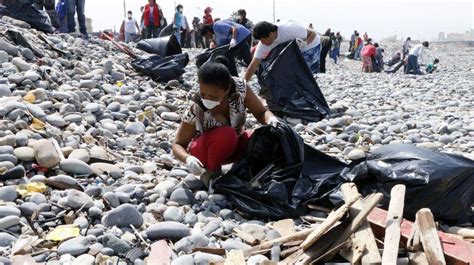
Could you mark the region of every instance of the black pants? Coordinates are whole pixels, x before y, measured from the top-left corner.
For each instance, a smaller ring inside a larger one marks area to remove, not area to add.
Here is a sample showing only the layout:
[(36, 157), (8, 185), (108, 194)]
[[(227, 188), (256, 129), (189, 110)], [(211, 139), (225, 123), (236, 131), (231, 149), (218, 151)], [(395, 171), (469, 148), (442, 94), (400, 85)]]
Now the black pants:
[[(326, 58), (329, 52), (331, 47), (331, 43), (329, 42), (328, 44), (324, 43), (324, 45), (321, 49), (320, 62), (320, 73), (325, 73), (326, 71)], [(323, 46), (323, 43), (322, 44)]]
[(146, 27), (147, 35), (147, 39), (154, 38), (158, 38), (159, 34), (159, 27), (152, 25), (151, 27), (150, 25)]
[(248, 42), (249, 37), (251, 40), (251, 35), (250, 35), (245, 39), (243, 40), (237, 45), (228, 51), (226, 55), (230, 63), (229, 70), (232, 76), (238, 76), (238, 74), (235, 59), (236, 58), (243, 60), (248, 66), (252, 60), (252, 56)]

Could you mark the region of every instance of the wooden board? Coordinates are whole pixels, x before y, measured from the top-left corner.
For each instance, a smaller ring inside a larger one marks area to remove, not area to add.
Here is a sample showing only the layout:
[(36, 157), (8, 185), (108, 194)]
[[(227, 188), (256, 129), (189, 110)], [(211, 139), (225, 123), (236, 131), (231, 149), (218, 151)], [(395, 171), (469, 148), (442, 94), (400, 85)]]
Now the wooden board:
[(227, 254), (227, 256), (224, 265), (245, 265), (246, 263), (243, 251), (241, 250), (230, 250)]
[(394, 186), (391, 191), (391, 197), (389, 205), (386, 223), (386, 228), (384, 242), (384, 249), (382, 259), (382, 263), (385, 265), (396, 265), (398, 256), (400, 239), (400, 230), (401, 223), (403, 219), (403, 215), (405, 192), (405, 185), (400, 184)]
[(364, 253), (365, 247), (365, 243), (356, 238), (352, 238), (352, 240), (346, 244), (348, 246), (344, 246), (339, 252), (340, 255), (352, 264), (358, 264), (362, 257)]
[(418, 227), (420, 231), (420, 236), (422, 244), (424, 251), (429, 264), (434, 265), (445, 265), (446, 263), (443, 253), (443, 251), (431, 211), (427, 208), (423, 208), (417, 212), (416, 217), (416, 222)]
[(294, 222), (292, 219), (286, 219), (275, 222), (273, 225), (273, 229), (274, 229), (279, 232), (280, 235), (284, 237), (287, 236), (289, 236), (295, 233)]
[(258, 243), (258, 241), (256, 238), (249, 234), (244, 232), (237, 228), (233, 228), (235, 229), (233, 230), (236, 236), (240, 238), (246, 243), (250, 245), (254, 245)]
[[(474, 264), (474, 245), (468, 242), (450, 234), (438, 231), (438, 235), (441, 240), (442, 247), (444, 251), (444, 256), (448, 265), (463, 265)], [(374, 208), (368, 217), (369, 222), (376, 238), (380, 239), (384, 237), (386, 219), (387, 215), (387, 211), (379, 208)], [(405, 219), (401, 223), (401, 242), (406, 245), (407, 241), (412, 229), (413, 223)]]
[(351, 206), (359, 198), (353, 199), (355, 198), (351, 198), (350, 200), (340, 207), (335, 211), (329, 214), (329, 215), (324, 221), (324, 222), (319, 225), (317, 229), (313, 232), (305, 239), (301, 245), (301, 247), (303, 250), (307, 249), (313, 245), (318, 239), (332, 227), (333, 227), (335, 223), (341, 219), (347, 212)]
[(303, 249), (295, 253), (284, 260), (282, 264), (308, 264), (311, 262), (319, 262), (322, 255), (325, 260), (330, 260), (339, 250), (349, 238), (360, 226), (372, 209), (382, 200), (383, 196), (381, 193), (376, 193), (368, 196), (362, 210), (360, 212), (352, 221), (347, 219), (340, 224), (323, 234), (319, 243), (311, 245), (311, 247), (303, 251)]
[(261, 251), (267, 251), (271, 249), (273, 245), (273, 243), (286, 243), (288, 242), (302, 240), (306, 238), (310, 233), (314, 231), (318, 227), (312, 227), (295, 233), (289, 236), (277, 238), (277, 239), (266, 241), (260, 244), (249, 249), (244, 251), (244, 255), (247, 257), (256, 253), (258, 253)]
[[(356, 239), (365, 243), (365, 246), (362, 258), (362, 264), (381, 264), (381, 256), (375, 238), (371, 229), (368, 222), (364, 220), (361, 226), (355, 233), (355, 237)], [(352, 198), (359, 197), (360, 195), (355, 184), (353, 183), (346, 183), (341, 186), (341, 191), (343, 194), (344, 200), (349, 200)], [(363, 207), (362, 201), (357, 201), (350, 207), (349, 211), (351, 218), (354, 218), (360, 211)]]

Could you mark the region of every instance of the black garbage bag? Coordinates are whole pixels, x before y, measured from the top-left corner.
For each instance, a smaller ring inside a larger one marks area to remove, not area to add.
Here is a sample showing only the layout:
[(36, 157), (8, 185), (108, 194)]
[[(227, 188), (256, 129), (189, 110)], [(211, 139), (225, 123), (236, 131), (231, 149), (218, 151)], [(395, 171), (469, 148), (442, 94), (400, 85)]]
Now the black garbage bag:
[(229, 50), (229, 45), (225, 45), (211, 49), (207, 49), (202, 53), (197, 56), (196, 57), (196, 65), (198, 68), (202, 66), (205, 63), (209, 61), (213, 61), (216, 57), (221, 56), (226, 56), (227, 58), (227, 54)]
[(340, 185), (339, 173), (345, 168), (345, 164), (316, 150), (305, 144), (302, 138), (287, 125), (281, 124), (276, 128), (269, 126), (263, 126), (254, 132), (249, 142), (245, 157), (240, 161), (234, 164), (230, 171), (215, 181), (213, 187), (216, 191), (226, 195), (229, 200), (241, 210), (251, 216), (262, 218), (278, 219), (290, 217), (295, 217), (304, 213), (306, 208), (304, 205), (309, 202), (316, 202), (320, 205), (332, 205), (329, 195), (337, 190)]
[(187, 53), (182, 54), (174, 55), (163, 58), (157, 55), (152, 56), (145, 58), (139, 58), (132, 61), (132, 67), (137, 71), (148, 76), (157, 81), (166, 82), (170, 80), (177, 79), (185, 72), (184, 69), (189, 61), (189, 57)]
[(173, 29), (173, 24), (169, 24), (169, 25), (164, 26), (160, 32), (159, 34), (159, 38), (169, 36), (174, 34), (175, 33), (175, 29)]
[(266, 99), (269, 109), (278, 116), (283, 118), (288, 117), (301, 119), (305, 122), (315, 122), (320, 120), (330, 113), (330, 109), (319, 87), (305, 61), (295, 40), (281, 44), (274, 48), (266, 58), (261, 62), (258, 74), (258, 78), (261, 88), (260, 95)]
[(136, 48), (152, 54), (156, 54), (162, 57), (173, 56), (171, 55), (181, 54), (182, 50), (180, 45), (178, 41), (174, 35), (169, 36), (150, 39), (146, 39), (142, 40), (137, 44)]
[(430, 208), (436, 220), (451, 224), (461, 224), (466, 222), (473, 221), (471, 206), (474, 201), (474, 161), (459, 155), (436, 152), (406, 144), (394, 144), (378, 148), (363, 162), (355, 165), (341, 175), (347, 180), (355, 182), (361, 193), (365, 195), (375, 192), (382, 192), (384, 196), (383, 205), (388, 208), (391, 188), (397, 184), (406, 184), (406, 191), (404, 213), (404, 217), (414, 220), (417, 211), (422, 208)]
[(9, 40), (10, 40), (17, 45), (19, 45), (29, 49), (33, 52), (34, 55), (40, 58), (44, 57), (44, 54), (38, 49), (32, 45), (30, 43), (21, 33), (15, 30), (8, 29), (6, 32), (6, 36), (7, 35)]
[(385, 74), (386, 73), (396, 73), (405, 63), (404, 61), (400, 61), (396, 63), (389, 67), (390, 68), (384, 69)]
[(32, 1), (27, 1), (9, 0), (4, 2), (4, 6), (0, 6), (0, 16), (9, 16), (16, 19), (26, 22), (36, 29), (42, 31), (46, 33), (53, 33), (54, 29), (46, 12), (47, 11), (39, 10), (33, 5)]

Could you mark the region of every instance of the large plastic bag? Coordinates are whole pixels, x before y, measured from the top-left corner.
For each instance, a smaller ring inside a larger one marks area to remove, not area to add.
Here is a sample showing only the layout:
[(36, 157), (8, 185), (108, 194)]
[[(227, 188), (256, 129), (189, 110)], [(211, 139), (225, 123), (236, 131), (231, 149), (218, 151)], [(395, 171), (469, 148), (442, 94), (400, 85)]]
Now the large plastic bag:
[(384, 196), (383, 204), (387, 208), (390, 197), (391, 188), (397, 184), (406, 184), (406, 190), (404, 216), (413, 220), (417, 211), (422, 208), (430, 208), (436, 220), (451, 224), (461, 224), (472, 220), (472, 213), (471, 206), (474, 201), (474, 161), (459, 155), (436, 152), (406, 144), (394, 144), (381, 147), (375, 150), (365, 161), (355, 165), (343, 173), (343, 177), (349, 181), (354, 181), (359, 188), (361, 193), (365, 195), (375, 192), (382, 192)]
[(163, 58), (157, 55), (152, 56), (145, 58), (139, 58), (132, 61), (132, 67), (137, 71), (148, 76), (157, 81), (166, 82), (170, 80), (177, 79), (185, 72), (184, 69), (189, 61), (188, 53), (184, 53)]
[(174, 35), (169, 36), (150, 39), (146, 39), (142, 40), (137, 44), (136, 48), (140, 49), (146, 52), (159, 55), (159, 56), (164, 57), (170, 56), (183, 53), (181, 47), (178, 41)]
[(4, 2), (4, 6), (0, 6), (0, 16), (6, 15), (16, 19), (21, 20), (26, 22), (36, 29), (42, 31), (46, 33), (53, 33), (54, 29), (48, 16), (46, 12), (38, 10), (32, 3), (34, 1), (27, 1), (9, 0)]
[(196, 65), (199, 69), (203, 64), (207, 62), (212, 61), (218, 56), (227, 56), (228, 51), (230, 46), (228, 45), (224, 45), (222, 46), (210, 49), (207, 49), (202, 53), (197, 56), (196, 57)]
[(305, 122), (315, 122), (320, 120), (330, 113), (330, 109), (318, 85), (306, 63), (295, 40), (278, 45), (273, 49), (267, 57), (261, 62), (258, 74), (258, 78), (261, 88), (260, 95), (266, 99), (269, 109), (277, 115), (283, 118), (288, 117), (301, 119)]
[(287, 125), (281, 124), (276, 128), (269, 126), (261, 127), (254, 132), (249, 142), (245, 157), (233, 166), (230, 171), (215, 181), (213, 187), (219, 192), (224, 194), (241, 210), (249, 215), (264, 218), (278, 219), (297, 216), (304, 213), (306, 203), (311, 202), (329, 206), (333, 204), (329, 201), (329, 195), (336, 191), (342, 181), (339, 180), (339, 174), (347, 165), (316, 150), (304, 143), (302, 138)]
[(216, 180), (213, 186), (216, 191), (226, 195), (236, 207), (253, 217), (276, 219), (298, 216), (305, 213), (308, 203), (332, 208), (343, 203), (339, 187), (342, 183), (350, 181), (356, 183), (360, 193), (365, 196), (377, 192), (384, 193), (383, 208), (388, 209), (391, 188), (398, 183), (406, 185), (404, 217), (414, 220), (416, 212), (422, 208), (430, 208), (436, 220), (451, 224), (461, 224), (474, 221), (471, 206), (474, 201), (474, 161), (458, 155), (435, 152), (425, 149), (403, 144), (396, 144), (384, 146), (377, 149), (364, 160), (348, 165), (320, 152), (304, 143), (302, 139), (288, 125), (282, 125), (277, 128), (267, 126), (257, 129), (250, 139), (245, 157), (233, 165), (230, 171)]
[(403, 61), (399, 61), (383, 71), (386, 73), (396, 73), (403, 65), (404, 67), (405, 62)]

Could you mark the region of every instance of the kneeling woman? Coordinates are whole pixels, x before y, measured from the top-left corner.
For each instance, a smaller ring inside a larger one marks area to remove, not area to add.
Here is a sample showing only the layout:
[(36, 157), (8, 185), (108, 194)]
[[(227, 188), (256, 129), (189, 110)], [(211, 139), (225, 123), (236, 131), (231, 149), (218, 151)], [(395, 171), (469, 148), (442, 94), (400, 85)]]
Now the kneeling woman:
[(199, 176), (207, 187), (210, 179), (220, 174), (222, 165), (232, 163), (242, 158), (252, 131), (245, 131), (244, 126), (246, 122), (246, 110), (253, 114), (258, 121), (263, 124), (276, 126), (278, 119), (269, 111), (263, 105), (259, 99), (247, 85), (243, 78), (231, 77), (226, 65), (226, 58), (218, 57), (216, 62), (208, 62), (201, 67), (198, 72), (199, 92), (192, 99), (180, 125), (173, 146), (173, 153), (177, 159), (185, 163), (191, 173)]

